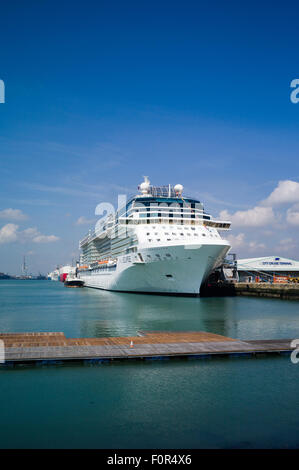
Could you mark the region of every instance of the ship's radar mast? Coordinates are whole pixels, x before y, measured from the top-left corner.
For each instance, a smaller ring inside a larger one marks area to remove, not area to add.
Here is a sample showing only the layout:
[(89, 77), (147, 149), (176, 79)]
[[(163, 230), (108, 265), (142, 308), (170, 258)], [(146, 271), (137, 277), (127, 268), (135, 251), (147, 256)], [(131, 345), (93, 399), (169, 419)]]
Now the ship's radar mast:
[(165, 197), (174, 197), (181, 198), (184, 187), (180, 184), (176, 184), (173, 188), (170, 184), (166, 186), (151, 186), (149, 178), (146, 176), (144, 176), (144, 180), (138, 187), (138, 188), (142, 194), (143, 198), (144, 196)]
[(139, 189), (143, 195), (148, 195), (150, 186), (150, 181), (148, 177), (149, 176), (144, 176), (144, 182), (141, 183), (139, 187)]
[(183, 185), (179, 184), (177, 184), (174, 186), (174, 190), (175, 192), (177, 197), (183, 196), (182, 195), (183, 189)]

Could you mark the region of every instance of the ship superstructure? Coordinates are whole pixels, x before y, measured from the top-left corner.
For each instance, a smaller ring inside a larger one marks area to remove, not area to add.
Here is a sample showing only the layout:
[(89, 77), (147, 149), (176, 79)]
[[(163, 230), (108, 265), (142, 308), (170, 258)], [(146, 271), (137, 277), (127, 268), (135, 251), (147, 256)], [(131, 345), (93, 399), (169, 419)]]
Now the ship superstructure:
[(198, 295), (201, 284), (211, 271), (220, 264), (230, 248), (229, 242), (221, 238), (219, 231), (229, 230), (230, 222), (215, 220), (204, 211), (203, 203), (195, 199), (183, 196), (183, 185), (157, 187), (151, 186), (146, 176), (145, 181), (139, 186), (140, 194), (134, 196), (118, 211), (100, 220), (93, 231), (89, 232), (80, 242), (81, 255), (78, 277), (84, 280), (85, 286), (117, 291)]

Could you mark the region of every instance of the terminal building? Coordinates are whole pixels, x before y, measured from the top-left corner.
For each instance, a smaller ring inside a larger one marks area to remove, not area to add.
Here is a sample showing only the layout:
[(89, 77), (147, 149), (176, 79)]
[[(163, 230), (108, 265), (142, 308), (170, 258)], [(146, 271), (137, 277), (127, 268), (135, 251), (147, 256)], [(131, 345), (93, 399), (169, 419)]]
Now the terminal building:
[(269, 281), (279, 282), (280, 279), (282, 283), (289, 278), (299, 278), (299, 261), (281, 257), (273, 256), (266, 257), (240, 259), (236, 261), (238, 277), (240, 282)]

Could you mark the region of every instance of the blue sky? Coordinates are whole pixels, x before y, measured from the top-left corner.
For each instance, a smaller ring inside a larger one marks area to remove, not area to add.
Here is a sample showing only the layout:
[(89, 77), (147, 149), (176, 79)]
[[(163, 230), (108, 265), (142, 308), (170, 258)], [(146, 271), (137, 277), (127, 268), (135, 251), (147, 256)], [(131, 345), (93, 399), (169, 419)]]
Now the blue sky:
[(115, 202), (118, 193), (133, 193), (145, 174), (149, 176), (153, 184), (183, 183), (187, 194), (197, 196), (214, 216), (229, 216), (233, 223), (230, 239), (239, 256), (258, 256), (273, 254), (298, 258), (299, 194), (299, 105), (290, 102), (290, 81), (299, 77), (298, 56), (298, 5), (294, 2), (245, 2), (153, 1), (149, 2), (97, 1), (14, 1), (1, 5), (0, 52), (0, 77), (5, 83), (5, 103), (0, 105), (0, 271), (18, 273), (25, 253), (32, 272), (45, 272), (78, 256), (78, 239), (87, 231), (97, 203), (104, 201)]

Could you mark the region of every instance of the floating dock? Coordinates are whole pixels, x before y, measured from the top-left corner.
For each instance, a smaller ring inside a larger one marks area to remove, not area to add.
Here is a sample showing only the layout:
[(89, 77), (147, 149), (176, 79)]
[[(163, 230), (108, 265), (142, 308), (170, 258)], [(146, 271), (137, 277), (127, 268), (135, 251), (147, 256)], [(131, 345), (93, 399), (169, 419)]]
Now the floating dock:
[(140, 332), (138, 336), (130, 337), (84, 338), (66, 338), (63, 332), (51, 333), (0, 333), (0, 340), (4, 341), (5, 353), (5, 362), (0, 365), (29, 364), (57, 364), (71, 361), (93, 363), (129, 359), (152, 360), (188, 357), (193, 358), (235, 356), (251, 356), (269, 354), (290, 354), (292, 350), (290, 339), (267, 340), (255, 340), (243, 341), (207, 332)]

